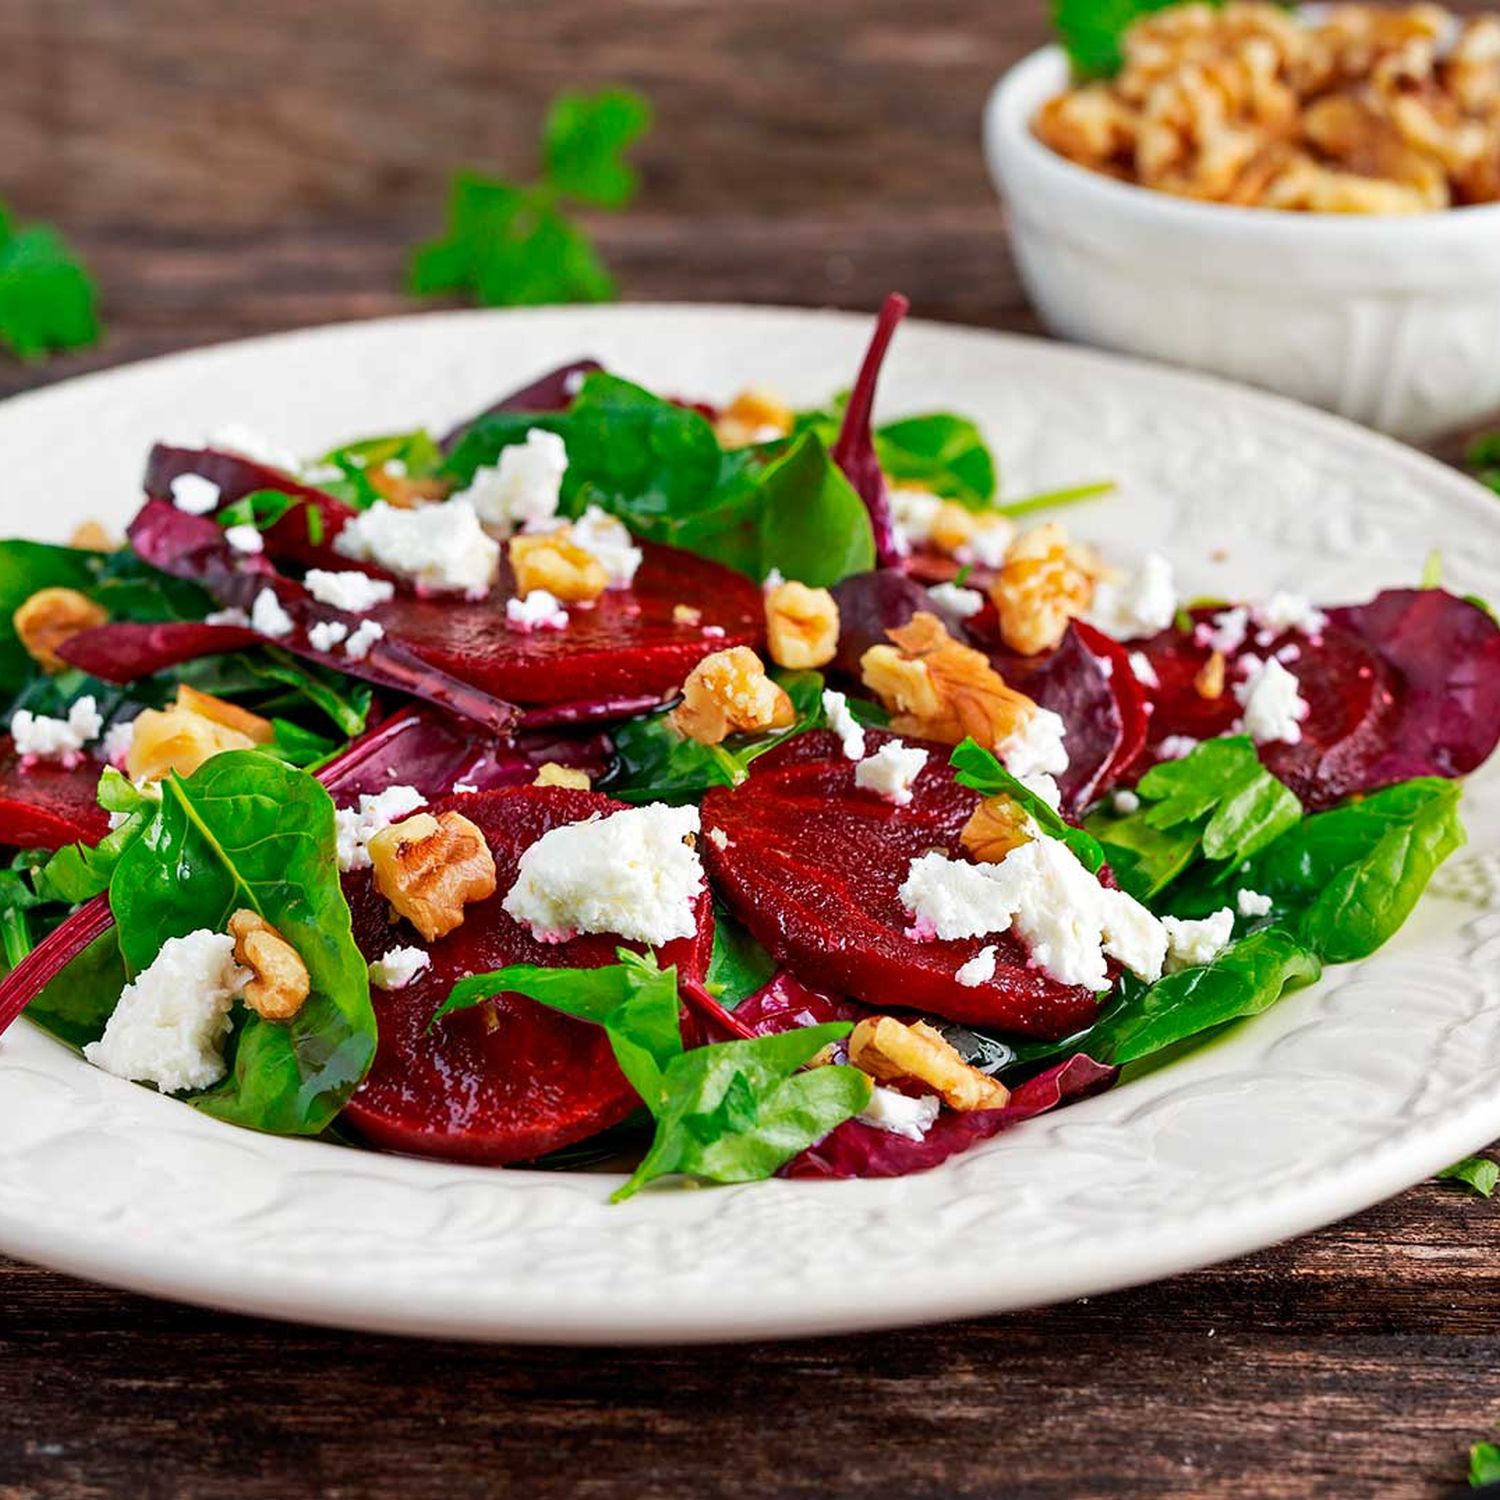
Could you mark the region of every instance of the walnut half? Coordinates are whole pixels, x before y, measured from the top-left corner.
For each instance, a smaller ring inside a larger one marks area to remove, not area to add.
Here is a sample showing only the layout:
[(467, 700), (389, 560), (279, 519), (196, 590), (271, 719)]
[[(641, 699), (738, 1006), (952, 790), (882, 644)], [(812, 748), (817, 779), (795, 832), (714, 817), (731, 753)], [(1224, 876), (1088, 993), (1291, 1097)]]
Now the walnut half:
[(962, 1112), (1003, 1107), (1009, 1101), (1009, 1092), (1000, 1082), (970, 1066), (936, 1029), (921, 1021), (908, 1025), (887, 1015), (861, 1021), (848, 1039), (849, 1062), (872, 1077), (882, 1081), (909, 1079), (927, 1084), (951, 1109)]
[(796, 721), (796, 711), (784, 689), (767, 677), (761, 659), (748, 647), (734, 647), (708, 655), (696, 665), (683, 684), (681, 704), (671, 714), (671, 724), (685, 737), (706, 745), (720, 744), (730, 733), (750, 733), (791, 727)]
[(64, 587), (48, 587), (34, 593), (14, 612), (13, 623), (16, 634), (28, 654), (49, 674), (66, 670), (67, 664), (57, 653), (59, 647), (79, 633), (105, 624), (109, 620), (107, 611), (80, 591)]
[(400, 916), (407, 918), (429, 943), (456, 929), (463, 922), (466, 903), (485, 899), (496, 891), (497, 879), (494, 858), (479, 827), (459, 813), (447, 811), (435, 816), (423, 812), (385, 828), (371, 838), (368, 847), (376, 887)]
[(300, 955), (279, 931), (256, 912), (242, 908), (231, 914), (227, 930), (235, 941), (234, 955), (237, 962), (251, 970), (254, 976), (245, 986), (243, 997), (247, 1005), (265, 1019), (276, 1021), (289, 1020), (299, 1012), (310, 992), (310, 975)]
[(837, 649), (840, 627), (839, 610), (831, 592), (825, 588), (811, 588), (797, 581), (786, 581), (769, 590), (765, 597), (768, 648), (773, 660), (783, 668), (798, 670), (817, 668), (832, 661)]

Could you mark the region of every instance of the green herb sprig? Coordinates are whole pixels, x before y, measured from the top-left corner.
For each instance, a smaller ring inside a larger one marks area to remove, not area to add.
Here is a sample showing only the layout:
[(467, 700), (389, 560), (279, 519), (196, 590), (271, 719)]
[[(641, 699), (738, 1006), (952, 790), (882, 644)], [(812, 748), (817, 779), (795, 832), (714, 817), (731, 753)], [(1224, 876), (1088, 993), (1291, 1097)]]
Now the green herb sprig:
[(41, 223), (19, 225), (4, 205), (0, 203), (0, 342), (21, 360), (37, 360), (52, 351), (76, 348), (94, 343), (100, 330), (97, 312), (98, 292), (92, 276), (56, 229)]

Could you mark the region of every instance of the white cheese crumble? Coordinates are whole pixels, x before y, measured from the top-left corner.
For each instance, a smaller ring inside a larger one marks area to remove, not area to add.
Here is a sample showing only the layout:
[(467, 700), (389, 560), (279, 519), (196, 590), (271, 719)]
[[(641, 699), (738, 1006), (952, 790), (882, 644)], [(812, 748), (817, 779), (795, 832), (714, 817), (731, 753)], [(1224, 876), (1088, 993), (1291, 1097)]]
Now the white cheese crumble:
[(1297, 678), (1274, 658), (1261, 662), (1254, 658), (1246, 658), (1250, 670), (1245, 680), (1234, 685), (1233, 692), (1243, 711), (1244, 728), (1257, 744), (1274, 743), (1296, 744), (1302, 739), (1301, 722), (1307, 718), (1310, 706), (1301, 695)]
[(506, 604), (506, 621), (512, 628), (524, 633), (540, 630), (564, 630), (569, 622), (568, 612), (557, 598), (547, 590), (538, 588), (523, 597), (511, 597)]
[(222, 425), (213, 431), (204, 442), (206, 447), (232, 452), (256, 462), (296, 475), (301, 470), (301, 461), (296, 455), (245, 424), (234, 422)]
[(699, 830), (699, 809), (649, 804), (581, 822), (552, 828), (522, 853), (515, 881), (503, 902), (504, 910), (543, 942), (565, 941), (579, 933), (603, 933), (656, 946), (696, 932), (696, 906), (705, 884), (699, 855), (687, 840)]
[(936, 1095), (909, 1096), (889, 1087), (877, 1085), (872, 1090), (870, 1103), (855, 1117), (861, 1122), (883, 1131), (915, 1141), (923, 1140), (940, 1113), (941, 1101)]
[(1207, 918), (1192, 920), (1167, 916), (1161, 919), (1168, 941), (1166, 972), (1205, 965), (1211, 962), (1231, 941), (1234, 922), (1234, 911), (1225, 906)]
[(1060, 809), (1062, 798), (1061, 790), (1056, 778), (1047, 773), (1034, 772), (1017, 778), (1025, 787), (1039, 797), (1055, 811)]
[(250, 624), (250, 616), (241, 608), (235, 606), (212, 612), (205, 616), (204, 623), (210, 625), (248, 628)]
[(718, 827), (708, 830), (707, 836), (710, 842), (717, 848), (722, 851), (732, 847), (732, 842), (724, 831)]
[(1277, 634), (1293, 631), (1315, 637), (1327, 624), (1327, 616), (1305, 597), (1291, 592), (1279, 591), (1271, 595), (1269, 599), (1255, 608), (1254, 615), (1257, 624), (1270, 633), (1266, 643)]
[(334, 571), (310, 569), (304, 579), (306, 588), (318, 602), (349, 613), (362, 614), (393, 598), (396, 589), (390, 581), (377, 579), (358, 570)]
[(265, 587), (256, 595), (250, 614), (250, 627), (261, 634), (273, 638), (279, 638), (291, 633), (294, 627), (292, 619), (283, 607), (274, 591), (269, 587)]
[(354, 631), (345, 644), (345, 654), (350, 660), (360, 661), (366, 658), (374, 644), (385, 636), (384, 627), (374, 620), (364, 620)]
[(989, 517), (977, 526), (968, 543), (961, 551), (966, 556), (979, 565), (992, 570), (997, 570), (1003, 566), (1006, 554), (1015, 535), (1015, 525), (1006, 517)]
[(264, 551), (264, 540), (258, 528), (250, 522), (227, 527), (224, 534), (227, 543), (233, 551), (246, 555), (258, 555)]
[(1070, 762), (1065, 743), (1066, 726), (1059, 714), (1043, 708), (1037, 708), (1018, 728), (1001, 740), (995, 748), (1000, 759), (1011, 774), (1023, 780), (1035, 775), (1057, 776), (1066, 771)]
[(503, 448), (496, 466), (482, 466), (476, 470), (469, 486), (452, 498), (470, 504), (480, 519), (504, 537), (528, 523), (550, 520), (558, 511), (562, 481), (569, 462), (562, 437), (541, 428), (531, 428), (524, 442)]
[(101, 750), (106, 762), (118, 769), (122, 769), (127, 755), (133, 744), (136, 724), (132, 721), (113, 724), (105, 734), (101, 746)]
[(590, 504), (582, 516), (572, 524), (571, 541), (595, 557), (606, 570), (609, 589), (622, 589), (630, 586), (643, 560), (643, 552), (634, 542), (630, 532), (620, 520), (597, 506)]
[(856, 787), (871, 791), (897, 806), (904, 806), (912, 802), (912, 786), (928, 759), (928, 751), (891, 740), (873, 754), (861, 760), (855, 768)]
[(769, 593), (783, 586), (787, 580), (781, 569), (774, 565), (764, 578), (762, 585), (763, 592)]
[(485, 594), (494, 579), (500, 556), (500, 544), (485, 532), (473, 507), (457, 497), (445, 503), (406, 510), (380, 501), (348, 522), (334, 539), (334, 551), (353, 560), (373, 562), (434, 591), (458, 591), (477, 596)]
[(848, 708), (846, 694), (827, 688), (822, 695), (822, 704), (829, 727), (841, 740), (843, 754), (849, 761), (858, 762), (864, 758), (866, 751), (866, 739), (864, 730)]
[(380, 958), (369, 965), (370, 983), (378, 988), (389, 991), (403, 989), (420, 973), (431, 966), (431, 954), (415, 945), (390, 949)]
[(1244, 606), (1236, 606), (1215, 615), (1210, 624), (1200, 624), (1195, 628), (1194, 637), (1197, 642), (1226, 655), (1231, 655), (1244, 644), (1250, 624), (1250, 610)]
[(958, 969), (955, 976), (959, 984), (968, 987), (977, 987), (994, 979), (997, 966), (997, 949), (995, 945), (986, 945)]
[(1247, 918), (1255, 918), (1267, 915), (1272, 911), (1273, 903), (1269, 896), (1247, 888), (1236, 892), (1236, 908), (1240, 916)]
[(349, 635), (349, 627), (341, 621), (320, 621), (313, 624), (308, 631), (309, 642), (316, 651), (329, 652)]
[(367, 845), (376, 833), (427, 805), (427, 799), (410, 785), (398, 785), (387, 788), (378, 794), (360, 794), (356, 808), (339, 808), (335, 811), (337, 864), (341, 872), (370, 868), (371, 863)]
[(1160, 553), (1151, 553), (1142, 562), (1140, 567), (1120, 580), (1104, 579), (1098, 584), (1089, 617), (1090, 623), (1116, 639), (1125, 640), (1154, 635), (1172, 624), (1177, 608), (1177, 594), (1170, 562)]
[(1148, 982), (1160, 977), (1168, 942), (1162, 925), (1146, 908), (1123, 892), (1102, 887), (1061, 841), (1041, 836), (1021, 845), (996, 864), (977, 865), (953, 860), (936, 851), (914, 858), (899, 896), (915, 919), (914, 936), (947, 939), (988, 936), (1013, 929), (1028, 946), (1032, 962), (1062, 983), (1101, 991), (1109, 985), (1107, 958), (1111, 956)]
[(1178, 760), (1186, 758), (1198, 747), (1200, 741), (1193, 736), (1177, 734), (1165, 737), (1154, 747), (1158, 758), (1162, 760)]
[(905, 554), (930, 539), (932, 525), (943, 502), (937, 494), (918, 488), (897, 486), (888, 489), (887, 498), (893, 530), (900, 550)]
[(235, 964), (233, 937), (201, 928), (183, 937), (167, 939), (151, 964), (124, 988), (100, 1040), (84, 1047), (84, 1057), (100, 1069), (129, 1080), (153, 1083), (166, 1094), (206, 1088), (225, 1076), (223, 1047), (230, 1027), (230, 1006), (252, 975)]
[(1141, 804), (1140, 797), (1133, 791), (1126, 789), (1114, 792), (1112, 799), (1112, 807), (1115, 812), (1124, 815), (1130, 815), (1139, 811)]
[(1145, 686), (1155, 688), (1160, 686), (1159, 678), (1150, 660), (1142, 651), (1129, 652), (1128, 659), (1131, 670), (1136, 679)]
[(201, 516), (211, 513), (219, 504), (221, 492), (217, 484), (203, 476), (195, 473), (184, 473), (173, 478), (169, 487), (173, 504), (178, 509), (189, 514)]
[(37, 715), (26, 709), (18, 710), (11, 719), (10, 730), (17, 753), (23, 757), (35, 757), (39, 759), (69, 759), (77, 756), (85, 745), (100, 735), (104, 724), (93, 695), (83, 695), (71, 705), (66, 718)]
[(971, 618), (981, 612), (985, 603), (985, 597), (981, 592), (950, 582), (931, 586), (928, 591), (931, 601), (940, 608), (961, 619)]

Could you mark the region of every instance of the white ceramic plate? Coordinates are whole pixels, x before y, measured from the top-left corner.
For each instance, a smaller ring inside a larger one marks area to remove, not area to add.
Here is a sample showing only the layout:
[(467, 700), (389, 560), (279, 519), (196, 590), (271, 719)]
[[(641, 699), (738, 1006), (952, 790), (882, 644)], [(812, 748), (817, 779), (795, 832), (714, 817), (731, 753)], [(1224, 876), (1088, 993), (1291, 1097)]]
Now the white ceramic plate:
[[(646, 1194), (618, 1208), (605, 1203), (613, 1179), (448, 1166), (242, 1132), (96, 1070), (24, 1023), (0, 1041), (0, 1249), (84, 1276), (180, 1299), (320, 1323), (446, 1336), (567, 1342), (712, 1340), (853, 1330), (1008, 1309), (1120, 1287), (1242, 1253), (1323, 1224), (1402, 1189), (1500, 1134), (1500, 862), (1487, 855), (1500, 828), (1500, 773), (1477, 776), (1465, 797), (1472, 842), (1394, 942), (1368, 963), (1342, 968), (1194, 1057), (1004, 1136), (928, 1175), (888, 1182), (784, 1183)], [(1073, 513), (1074, 524), (1120, 553), (1160, 544), (1176, 558), (1187, 591), (1259, 595), (1286, 584), (1328, 602), (1415, 580), (1430, 547), (1441, 545), (1453, 587), (1500, 597), (1500, 512), (1493, 497), (1430, 460), (1329, 417), (1237, 388), (1095, 354), (993, 334), (914, 324), (899, 335), (881, 393), (887, 413), (946, 407), (977, 415), (1003, 460), (1007, 493), (1108, 475), (1123, 481), (1122, 496)], [(850, 384), (869, 326), (863, 317), (770, 309), (623, 307), (427, 317), (299, 333), (194, 353), (81, 380), (0, 406), (1, 532), (60, 538), (86, 516), (122, 521), (134, 510), (144, 452), (156, 436), (195, 436), (233, 418), (308, 454), (338, 438), (455, 419), (546, 368), (584, 353), (658, 388), (719, 399), (756, 382), (808, 404)]]

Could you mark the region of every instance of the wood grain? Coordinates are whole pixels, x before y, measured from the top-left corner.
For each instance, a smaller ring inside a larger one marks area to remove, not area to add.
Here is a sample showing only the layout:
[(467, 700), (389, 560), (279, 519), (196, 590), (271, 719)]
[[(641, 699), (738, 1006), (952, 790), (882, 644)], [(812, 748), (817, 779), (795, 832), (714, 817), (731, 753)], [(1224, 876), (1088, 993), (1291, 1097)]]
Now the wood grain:
[[(485, 1496), (692, 1497), (1211, 1496), (1440, 1496), (1462, 1481), (1466, 1446), (1500, 1421), (1500, 1208), (1432, 1183), (1299, 1243), (1154, 1287), (1022, 1316), (842, 1341), (689, 1351), (547, 1351), (424, 1344), (286, 1327), (153, 1302), (0, 1260), (0, 1500)], [(977, 148), (979, 109), (996, 73), (1045, 37), (1043, 0), (326, 0), (205, 6), (200, 0), (0, 0), (0, 193), (24, 214), (53, 219), (79, 243), (104, 284), (109, 333), (100, 348), (35, 367), (0, 366), (0, 394), (170, 349), (306, 324), (411, 311), (400, 287), (405, 250), (438, 227), (450, 167), (529, 171), (541, 109), (556, 90), (624, 80), (650, 93), (659, 122), (642, 150), (642, 196), (626, 214), (592, 221), (629, 297), (875, 306), (892, 286), (909, 292), (919, 314), (1032, 331)]]

